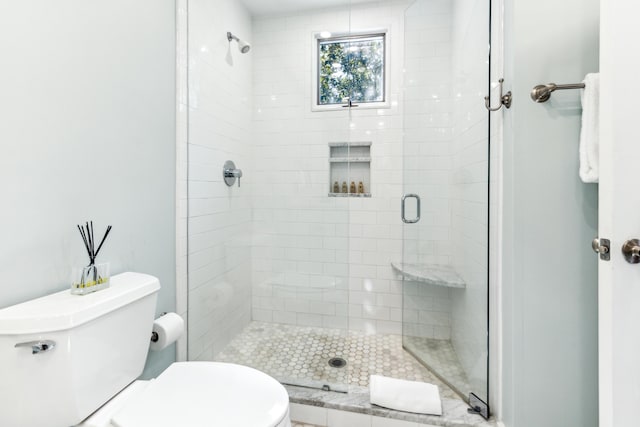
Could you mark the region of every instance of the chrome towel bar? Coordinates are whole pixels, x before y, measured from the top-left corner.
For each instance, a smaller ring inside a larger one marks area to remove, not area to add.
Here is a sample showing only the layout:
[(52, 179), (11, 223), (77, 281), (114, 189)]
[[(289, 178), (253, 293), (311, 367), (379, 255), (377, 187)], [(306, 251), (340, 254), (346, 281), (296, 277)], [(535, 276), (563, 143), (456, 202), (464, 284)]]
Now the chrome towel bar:
[(537, 103), (543, 103), (550, 99), (551, 95), (555, 90), (578, 89), (584, 89), (586, 84), (582, 83), (570, 84), (558, 85), (554, 83), (549, 83), (545, 85), (538, 85), (533, 88), (530, 95), (532, 100)]

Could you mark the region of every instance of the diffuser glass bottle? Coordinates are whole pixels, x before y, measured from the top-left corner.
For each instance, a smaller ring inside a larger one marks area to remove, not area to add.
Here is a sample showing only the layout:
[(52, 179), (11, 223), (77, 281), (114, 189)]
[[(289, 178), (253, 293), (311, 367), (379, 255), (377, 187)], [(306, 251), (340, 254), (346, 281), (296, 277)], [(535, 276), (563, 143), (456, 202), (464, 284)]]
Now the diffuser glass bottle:
[(83, 267), (73, 267), (72, 272), (72, 278), (71, 293), (77, 295), (83, 295), (107, 288), (109, 287), (110, 269), (110, 264), (108, 263), (93, 264)]
[(79, 230), (89, 257), (89, 265), (82, 267), (75, 267), (72, 269), (71, 288), (71, 293), (77, 295), (83, 295), (107, 288), (109, 287), (110, 269), (109, 263), (102, 263), (98, 264), (95, 262), (98, 254), (112, 227), (108, 226), (106, 232), (96, 250), (95, 243), (96, 243), (93, 232), (93, 225), (91, 221), (84, 226), (77, 225)]

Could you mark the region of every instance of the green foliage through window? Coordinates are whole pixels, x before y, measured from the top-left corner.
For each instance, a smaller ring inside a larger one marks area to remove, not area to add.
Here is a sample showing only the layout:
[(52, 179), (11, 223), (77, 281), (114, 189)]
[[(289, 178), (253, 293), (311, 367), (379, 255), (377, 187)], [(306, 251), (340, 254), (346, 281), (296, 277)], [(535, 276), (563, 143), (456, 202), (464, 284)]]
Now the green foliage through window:
[(343, 104), (348, 99), (355, 103), (378, 102), (385, 102), (384, 74), (385, 70), (385, 34), (379, 34), (366, 36), (322, 39), (318, 42), (318, 105)]

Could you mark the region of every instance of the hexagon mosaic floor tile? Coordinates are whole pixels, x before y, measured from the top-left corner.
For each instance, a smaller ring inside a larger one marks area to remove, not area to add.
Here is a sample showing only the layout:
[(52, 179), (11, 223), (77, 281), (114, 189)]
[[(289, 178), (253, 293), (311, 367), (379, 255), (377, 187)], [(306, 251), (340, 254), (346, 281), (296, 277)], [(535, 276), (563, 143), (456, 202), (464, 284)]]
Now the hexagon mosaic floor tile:
[[(401, 379), (433, 383), (439, 385), (442, 397), (459, 398), (456, 394), (433, 374), (402, 348), (402, 337), (398, 335), (368, 335), (361, 332), (257, 322), (252, 322), (215, 357), (216, 361), (235, 363), (253, 367), (269, 374), (283, 383), (346, 392), (350, 386), (369, 387), (369, 375), (376, 374)], [(442, 352), (437, 357), (446, 366), (446, 360), (459, 366), (451, 367), (451, 372), (462, 372), (452, 347), (433, 345), (429, 346), (436, 352), (439, 348)], [(333, 358), (343, 359), (347, 364), (342, 367), (332, 367), (329, 362)]]
[(419, 358), (442, 377), (446, 378), (449, 383), (464, 395), (468, 395), (469, 392), (473, 391), (468, 381), (467, 376), (458, 360), (457, 355), (451, 341), (416, 337), (405, 337), (405, 347), (412, 353)]

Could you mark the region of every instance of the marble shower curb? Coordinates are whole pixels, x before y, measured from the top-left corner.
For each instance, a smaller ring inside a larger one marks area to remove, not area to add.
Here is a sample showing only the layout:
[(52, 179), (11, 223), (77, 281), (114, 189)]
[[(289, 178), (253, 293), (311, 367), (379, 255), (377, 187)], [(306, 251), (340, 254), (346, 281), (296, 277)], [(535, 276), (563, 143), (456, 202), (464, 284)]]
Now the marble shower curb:
[(463, 400), (442, 398), (444, 416), (423, 415), (392, 410), (373, 405), (369, 402), (369, 393), (367, 388), (351, 387), (349, 393), (330, 392), (297, 386), (285, 385), (290, 397), (290, 402), (305, 405), (369, 415), (377, 417), (394, 419), (429, 425), (447, 427), (494, 427), (498, 425), (493, 421), (486, 421), (478, 415), (467, 414), (468, 405)]

